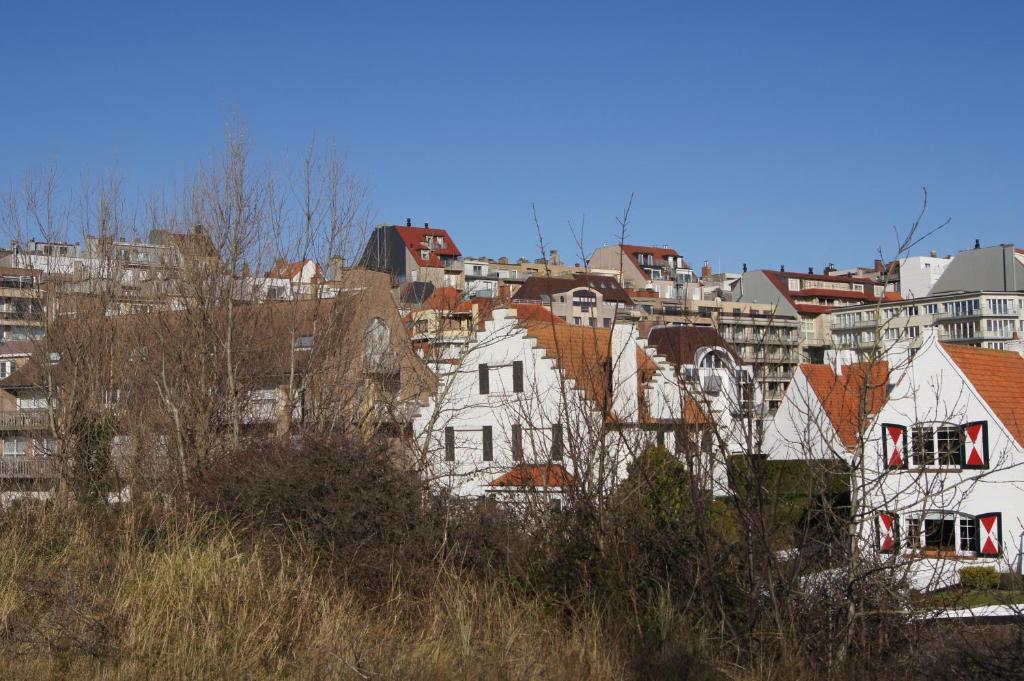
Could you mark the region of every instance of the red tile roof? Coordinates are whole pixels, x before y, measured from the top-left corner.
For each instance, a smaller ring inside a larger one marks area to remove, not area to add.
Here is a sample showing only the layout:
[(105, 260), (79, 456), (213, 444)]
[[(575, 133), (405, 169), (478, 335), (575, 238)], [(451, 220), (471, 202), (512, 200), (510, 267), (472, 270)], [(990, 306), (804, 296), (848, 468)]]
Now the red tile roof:
[[(879, 301), (873, 294), (875, 282), (867, 278), (844, 276), (802, 274), (794, 272), (763, 270), (764, 275), (773, 283), (780, 292), (799, 312), (807, 314), (818, 314), (831, 311), (834, 306), (807, 303), (800, 300), (810, 297), (858, 300), (865, 302), (875, 302)], [(787, 281), (788, 277), (803, 280), (837, 282), (863, 285), (865, 291), (839, 290), (821, 287), (813, 287), (795, 291), (789, 289)]]
[[(441, 256), (460, 257), (461, 253), (455, 245), (447, 231), (443, 229), (395, 226), (394, 228), (418, 265), (422, 267), (443, 267)], [(444, 248), (432, 247), (425, 242), (426, 236), (442, 237), (445, 244)], [(420, 253), (424, 250), (429, 251), (427, 258), (422, 258)]]
[(859, 435), (865, 423), (861, 419), (877, 413), (887, 400), (888, 393), (887, 388), (889, 369), (887, 362), (851, 364), (843, 367), (840, 375), (836, 375), (828, 365), (803, 364), (800, 368), (823, 407), (825, 414), (832, 424), (841, 442), (850, 448), (857, 445)]
[(530, 465), (524, 464), (516, 466), (490, 483), (490, 487), (562, 488), (573, 484), (574, 479), (561, 464), (541, 465)]
[(289, 263), (282, 259), (276, 262), (274, 267), (267, 273), (267, 277), (285, 279), (291, 280), (300, 274), (307, 263), (312, 262), (315, 266), (314, 278), (318, 278), (322, 280), (324, 277), (323, 272), (319, 264), (308, 259)]
[(588, 398), (604, 409), (610, 408), (608, 371), (610, 366), (611, 346), (611, 330), (562, 324), (530, 324), (525, 326), (528, 335), (537, 340), (538, 347), (544, 350), (547, 356), (555, 361), (561, 369), (565, 378), (573, 379), (577, 388), (581, 389)]
[(679, 263), (677, 266), (686, 269), (691, 269), (689, 265), (681, 258), (675, 249), (650, 246), (640, 246), (623, 244), (621, 247), (623, 252), (629, 257), (633, 264), (643, 272), (645, 277), (650, 279), (644, 268), (652, 265), (641, 265), (637, 259), (637, 255), (641, 253), (646, 254), (651, 254), (655, 261), (653, 266), (658, 267), (668, 267), (667, 259), (670, 255), (673, 259), (678, 259)]
[(1020, 446), (1024, 446), (1024, 358), (1015, 352), (971, 347), (942, 343), (942, 348), (961, 370), (980, 395), (1003, 423)]

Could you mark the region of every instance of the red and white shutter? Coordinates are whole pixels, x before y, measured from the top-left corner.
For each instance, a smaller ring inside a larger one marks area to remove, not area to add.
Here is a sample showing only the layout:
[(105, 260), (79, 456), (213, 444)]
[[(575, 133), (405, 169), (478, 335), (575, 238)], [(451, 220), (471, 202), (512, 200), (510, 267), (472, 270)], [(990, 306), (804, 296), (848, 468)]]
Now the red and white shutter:
[(887, 512), (880, 512), (877, 519), (878, 537), (879, 541), (878, 546), (880, 552), (895, 552), (898, 546), (898, 519), (895, 514)]
[(981, 514), (976, 515), (978, 531), (978, 556), (998, 556), (1001, 552), (1001, 512)]
[(989, 465), (988, 436), (988, 426), (987, 421), (978, 421), (964, 424), (962, 428), (962, 439), (961, 464), (963, 468), (972, 469), (987, 469)]
[(893, 424), (882, 424), (882, 447), (884, 467), (892, 469), (907, 467), (906, 449), (907, 439), (907, 428), (901, 425)]

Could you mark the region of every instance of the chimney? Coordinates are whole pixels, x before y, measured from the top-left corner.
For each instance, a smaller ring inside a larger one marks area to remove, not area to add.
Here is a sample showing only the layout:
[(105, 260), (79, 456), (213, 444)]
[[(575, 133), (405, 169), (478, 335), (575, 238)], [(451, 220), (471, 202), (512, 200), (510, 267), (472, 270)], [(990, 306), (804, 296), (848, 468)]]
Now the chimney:
[(782, 265), (780, 265), (780, 272), (785, 272), (785, 268), (784, 264)]
[(611, 336), (611, 386), (610, 405), (613, 412), (621, 419), (627, 422), (634, 422), (638, 420), (638, 398), (637, 330), (634, 324), (627, 322), (615, 323)]
[(743, 263), (742, 267), (742, 271), (743, 273), (747, 273), (748, 269), (747, 263)]
[(808, 274), (813, 275), (814, 273), (814, 269), (813, 267), (809, 267), (808, 270)]
[(937, 257), (937, 250), (933, 249), (930, 252), (930, 257), (935, 258)]
[(975, 240), (974, 249), (979, 249), (981, 248), (980, 243), (980, 239), (977, 239)]
[(550, 258), (550, 264), (554, 266), (560, 265), (562, 264), (557, 250), (553, 249), (552, 248)]
[(406, 223), (406, 227), (411, 227), (411, 222), (412, 224), (411, 218), (407, 218)]
[(884, 272), (884, 265), (881, 259), (874, 259), (874, 272)]
[(704, 279), (709, 278), (712, 274), (712, 268), (709, 260), (705, 260), (702, 266), (701, 273), (701, 278)]
[(511, 297), (510, 288), (507, 284), (503, 284), (498, 287), (498, 296), (500, 300), (509, 300)]
[(425, 230), (427, 228), (429, 228), (429, 222), (424, 222), (423, 228), (424, 226)]

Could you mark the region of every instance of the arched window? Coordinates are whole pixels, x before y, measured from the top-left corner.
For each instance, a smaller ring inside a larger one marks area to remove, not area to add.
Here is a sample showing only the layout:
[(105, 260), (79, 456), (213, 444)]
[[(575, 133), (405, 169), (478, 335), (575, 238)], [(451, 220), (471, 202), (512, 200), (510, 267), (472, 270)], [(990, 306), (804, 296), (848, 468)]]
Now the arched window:
[(716, 369), (726, 368), (728, 365), (725, 358), (720, 351), (711, 350), (702, 357), (699, 365), (701, 368)]
[(387, 359), (390, 354), (390, 330), (382, 318), (375, 317), (368, 323), (365, 335), (365, 351), (364, 355), (368, 371), (376, 373), (383, 371), (387, 368)]
[(590, 311), (596, 303), (596, 295), (594, 291), (587, 289), (581, 289), (583, 290), (578, 290), (573, 293), (573, 303), (574, 307), (578, 307), (582, 313), (586, 313)]

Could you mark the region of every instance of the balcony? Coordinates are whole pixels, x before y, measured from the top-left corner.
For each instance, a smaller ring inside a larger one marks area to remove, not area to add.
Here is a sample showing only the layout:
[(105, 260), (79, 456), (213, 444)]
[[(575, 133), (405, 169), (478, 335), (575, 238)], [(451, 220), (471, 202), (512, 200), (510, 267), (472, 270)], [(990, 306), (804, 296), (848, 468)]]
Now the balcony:
[(49, 426), (47, 411), (43, 410), (35, 410), (29, 411), (0, 411), (0, 430), (10, 431), (38, 429), (45, 428)]
[(941, 311), (934, 316), (935, 321), (946, 321), (960, 319), (974, 319), (990, 317), (1009, 318), (1017, 318), (1019, 310), (1016, 306), (1010, 305), (1005, 312), (993, 312), (986, 306), (969, 310), (953, 311)]
[(55, 478), (58, 474), (57, 462), (54, 458), (19, 455), (0, 455), (0, 479), (36, 479)]

